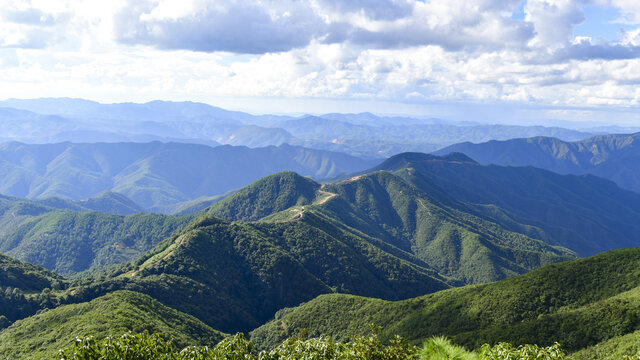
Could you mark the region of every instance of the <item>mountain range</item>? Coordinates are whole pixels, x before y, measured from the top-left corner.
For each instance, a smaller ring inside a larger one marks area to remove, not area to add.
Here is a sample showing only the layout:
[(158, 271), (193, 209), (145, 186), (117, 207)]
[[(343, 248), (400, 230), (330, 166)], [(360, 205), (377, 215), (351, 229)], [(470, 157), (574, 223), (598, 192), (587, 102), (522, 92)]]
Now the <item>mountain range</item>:
[[(595, 357), (600, 347), (640, 344), (639, 327), (639, 249), (609, 250), (640, 245), (640, 195), (617, 186), (614, 182), (591, 175), (563, 175), (532, 167), (483, 165), (458, 152), (442, 156), (419, 153), (402, 153), (370, 168), (323, 183), (290, 171), (271, 174), (221, 198), (200, 200), (191, 215), (121, 214), (104, 212), (133, 206), (135, 197), (106, 191), (94, 200), (0, 198), (1, 251), (15, 258), (0, 256), (0, 313), (0, 357), (48, 356), (89, 332), (100, 338), (127, 330), (163, 332), (180, 344), (211, 345), (233, 332), (248, 331), (258, 347), (268, 348), (306, 328), (311, 336), (326, 334), (345, 341), (365, 332), (368, 322), (383, 326), (383, 339), (398, 333), (416, 344), (439, 333), (469, 347), (496, 342), (551, 344), (557, 341), (581, 358)], [(83, 164), (77, 174), (118, 169), (105, 150), (89, 157), (92, 161), (43, 161), (48, 169), (59, 163)], [(6, 158), (38, 170), (38, 160), (57, 157), (53, 151), (30, 152)], [(91, 149), (86, 144), (67, 144), (72, 160)], [(161, 147), (174, 144), (153, 143), (140, 145)], [(154, 159), (171, 158), (164, 153)], [(102, 213), (82, 204), (92, 204)]]
[(255, 147), (278, 146), (285, 143), (317, 149), (343, 152), (358, 157), (379, 159), (407, 151), (429, 152), (453, 144), (465, 141), (479, 142), (495, 139), (503, 140), (518, 137), (543, 136), (554, 136), (570, 141), (587, 138), (595, 133), (556, 127), (496, 125), (486, 125), (469, 122), (454, 122), (438, 119), (427, 119), (391, 116), (377, 116), (371, 113), (310, 115), (299, 116), (257, 115), (227, 110), (201, 103), (154, 101), (142, 104), (131, 103), (105, 104), (80, 99), (58, 98), (45, 98), (26, 100), (12, 99), (0, 101), (0, 141), (16, 141), (28, 143), (89, 142), (148, 142), (153, 141), (195, 143), (213, 146), (221, 144)]
[(278, 171), (290, 170), (321, 179), (368, 168), (372, 162), (339, 153), (283, 145), (252, 149), (245, 147), (221, 146), (213, 148), (205, 145), (193, 144), (152, 142), (148, 143), (64, 143), (35, 145), (12, 142), (0, 144), (0, 193), (33, 199), (40, 199), (53, 196), (77, 200), (92, 197), (106, 190), (122, 194), (146, 210), (161, 211), (168, 207), (205, 196), (219, 195), (246, 185), (259, 178)]
[(636, 165), (640, 163), (640, 133), (632, 134), (614, 134), (597, 136), (579, 141), (569, 142), (561, 140), (557, 138), (545, 137), (522, 138), (503, 141), (492, 141), (476, 144), (468, 142), (453, 145), (440, 150), (434, 153), (442, 155), (452, 152), (462, 152), (482, 164), (490, 164), (516, 166), (532, 166), (545, 169), (562, 174), (591, 174), (611, 180), (623, 188), (640, 193), (640, 168)]

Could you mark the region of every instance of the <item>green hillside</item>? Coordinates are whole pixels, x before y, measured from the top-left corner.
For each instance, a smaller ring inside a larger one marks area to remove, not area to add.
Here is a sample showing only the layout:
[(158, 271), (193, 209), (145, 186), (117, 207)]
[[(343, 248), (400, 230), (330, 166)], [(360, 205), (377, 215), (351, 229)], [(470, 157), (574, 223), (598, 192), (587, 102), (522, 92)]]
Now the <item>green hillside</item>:
[[(14, 224), (14, 229), (0, 237), (0, 251), (24, 261), (39, 265), (65, 275), (96, 269), (100, 267), (122, 263), (139, 257), (177, 230), (187, 225), (194, 217), (193, 215), (175, 216), (167, 216), (156, 214), (136, 214), (126, 216), (95, 212), (82, 212), (54, 211), (39, 213), (48, 210), (25, 204), (23, 213), (32, 214), (36, 216), (22, 216), (20, 224)], [(13, 214), (1, 217), (3, 220)]]
[(5, 327), (14, 321), (31, 315), (35, 313), (39, 310), (53, 305), (49, 298), (49, 291), (53, 289), (59, 290), (65, 288), (67, 285), (66, 281), (61, 276), (37, 266), (0, 254), (0, 329)]
[(550, 137), (540, 137), (523, 138), (501, 141), (491, 141), (475, 144), (467, 142), (453, 145), (437, 151), (436, 154), (443, 155), (452, 152), (459, 152), (464, 153), (482, 164), (489, 164), (519, 166), (524, 166), (528, 165), (546, 169), (563, 174), (591, 174), (612, 180), (621, 187), (640, 193), (640, 168), (636, 165), (640, 163), (640, 133), (633, 134), (619, 134), (601, 135), (578, 141), (570, 142)]
[(442, 199), (445, 195), (424, 192), (400, 178), (387, 172), (377, 172), (345, 181), (321, 186), (294, 173), (280, 173), (262, 179), (232, 195), (211, 208), (208, 212), (233, 220), (257, 220), (261, 218), (269, 222), (288, 221), (312, 215), (334, 226), (377, 245), (420, 266), (427, 266), (450, 278), (456, 283), (465, 284), (492, 281), (531, 270), (544, 264), (566, 260), (574, 257), (573, 252), (551, 246), (518, 233), (508, 231), (495, 224), (453, 207), (461, 208), (459, 204), (446, 205)]
[(287, 209), (297, 205), (306, 205), (312, 202), (320, 185), (310, 179), (301, 176), (293, 172), (283, 172), (267, 176), (241, 189), (231, 196), (219, 202), (207, 209), (208, 214), (231, 221), (256, 221), (267, 216)]
[(229, 332), (252, 329), (270, 318), (279, 308), (297, 305), (322, 293), (343, 292), (392, 299), (400, 299), (448, 288), (447, 281), (427, 266), (421, 266), (387, 252), (363, 238), (346, 232), (319, 218), (308, 216), (302, 221), (278, 223), (230, 223), (214, 218), (202, 218), (192, 224), (179, 235), (168, 240), (147, 255), (103, 280), (74, 289), (70, 302), (84, 301), (117, 289), (129, 289), (146, 293), (172, 307), (195, 316), (214, 328)]
[(43, 312), (15, 323), (8, 328), (0, 331), (0, 358), (14, 359), (23, 358), (37, 359), (54, 357), (60, 349), (72, 345), (75, 338), (90, 334), (98, 339), (123, 333), (127, 331), (161, 333), (179, 346), (194, 345), (214, 345), (226, 335), (209, 327), (195, 318), (165, 306), (148, 296), (139, 293), (126, 291), (116, 291), (86, 303), (67, 305)]
[(474, 347), (486, 342), (508, 341), (516, 344), (527, 343), (550, 346), (555, 340), (571, 351), (577, 350), (631, 333), (640, 328), (640, 248), (612, 251), (584, 259), (550, 265), (523, 275), (513, 277), (495, 283), (451, 289), (408, 300), (394, 302), (340, 294), (323, 295), (296, 308), (281, 310), (271, 322), (251, 332), (251, 339), (262, 347), (269, 347), (305, 328), (310, 336), (325, 334), (344, 340), (367, 332), (369, 322), (383, 327), (383, 338), (398, 334), (412, 341), (420, 342), (434, 335), (448, 335), (457, 343)]
[(433, 194), (442, 194), (438, 197), (448, 203), (459, 203), (464, 210), (496, 223), (509, 230), (522, 233), (550, 244), (563, 246), (585, 256), (616, 248), (640, 246), (640, 195), (622, 190), (609, 181), (592, 176), (559, 175), (548, 171), (531, 167), (481, 166), (462, 154), (452, 154), (444, 157), (415, 153), (407, 153), (392, 157), (374, 169), (391, 171), (426, 192)]

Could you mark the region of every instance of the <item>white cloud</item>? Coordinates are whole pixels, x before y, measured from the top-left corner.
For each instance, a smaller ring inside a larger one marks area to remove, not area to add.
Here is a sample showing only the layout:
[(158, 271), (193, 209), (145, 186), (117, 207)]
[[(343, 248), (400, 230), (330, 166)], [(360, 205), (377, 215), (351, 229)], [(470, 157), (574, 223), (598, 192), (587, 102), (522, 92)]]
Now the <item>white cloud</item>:
[[(397, 102), (446, 101), (492, 102), (572, 106), (640, 106), (640, 28), (625, 33), (619, 43), (573, 37), (572, 28), (583, 20), (582, 2), (565, 0), (528, 0), (524, 8), (525, 20), (512, 19), (511, 15), (520, 4), (521, 0), (434, 0), (418, 2), (412, 0), (356, 1), (313, 0), (259, 1), (222, 0), (214, 2), (202, 0), (114, 1), (14, 1), (0, 0), (0, 97), (71, 96), (116, 100), (185, 99), (200, 100), (247, 96), (293, 99), (366, 99)], [(636, 1), (612, 0), (628, 22), (639, 21)], [(606, 2), (610, 0), (588, 0), (590, 4)], [(252, 56), (240, 56), (233, 53), (248, 53)]]

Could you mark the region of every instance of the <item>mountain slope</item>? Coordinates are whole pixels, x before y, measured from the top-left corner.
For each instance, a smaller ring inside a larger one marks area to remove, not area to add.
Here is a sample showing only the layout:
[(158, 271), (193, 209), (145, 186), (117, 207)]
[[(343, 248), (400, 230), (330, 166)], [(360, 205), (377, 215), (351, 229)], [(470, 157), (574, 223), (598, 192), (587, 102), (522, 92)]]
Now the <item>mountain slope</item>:
[(268, 319), (281, 307), (297, 305), (322, 293), (343, 292), (393, 299), (405, 298), (449, 287), (444, 279), (427, 266), (420, 266), (385, 251), (361, 238), (343, 231), (316, 218), (310, 216), (301, 221), (278, 223), (230, 223), (213, 218), (201, 218), (186, 229), (179, 235), (168, 240), (149, 254), (102, 281), (86, 286), (74, 289), (71, 301), (84, 301), (116, 289), (130, 289), (146, 293), (172, 307), (195, 316), (214, 328), (229, 332), (252, 329)]
[(316, 196), (316, 191), (321, 186), (312, 180), (303, 177), (293, 172), (284, 172), (267, 176), (241, 189), (229, 197), (219, 202), (207, 209), (208, 214), (231, 221), (256, 221), (269, 215), (285, 210), (294, 206), (310, 204)]
[(128, 331), (140, 332), (147, 331), (151, 333), (159, 332), (179, 346), (194, 345), (213, 345), (226, 336), (190, 316), (163, 305), (149, 296), (134, 292), (124, 291), (116, 291), (86, 303), (67, 305), (43, 312), (15, 323), (11, 327), (0, 331), (0, 358), (51, 358), (56, 355), (59, 349), (72, 345), (75, 338), (90, 334), (99, 340), (107, 336), (117, 336)]
[(464, 153), (483, 164), (495, 164), (500, 165), (523, 166), (529, 165), (563, 174), (593, 174), (616, 182), (620, 187), (640, 193), (640, 137), (640, 133), (626, 135), (622, 134), (596, 136), (581, 141), (569, 142), (563, 141), (556, 138), (540, 137), (526, 138), (503, 141), (490, 141), (485, 143), (475, 144), (467, 142), (450, 146), (434, 153), (442, 155), (452, 152), (459, 152)]
[(384, 339), (396, 333), (411, 341), (421, 341), (433, 335), (448, 335), (456, 342), (469, 346), (477, 346), (485, 342), (507, 341), (519, 344), (524, 343), (551, 344), (557, 340), (571, 352), (640, 329), (640, 271), (640, 249), (627, 249), (607, 252), (593, 257), (544, 267), (523, 275), (513, 277), (494, 283), (447, 290), (412, 299), (394, 302), (346, 295), (323, 295), (298, 307), (280, 311), (273, 321), (251, 332), (252, 340), (262, 346), (270, 346), (301, 329), (307, 329), (309, 337), (325, 334), (344, 340), (367, 332), (369, 322), (382, 326)]
[(622, 190), (609, 181), (592, 176), (559, 175), (545, 170), (529, 167), (481, 166), (462, 154), (452, 154), (445, 157), (414, 153), (407, 153), (392, 157), (374, 169), (391, 171), (426, 192), (445, 194), (440, 197), (448, 203), (459, 203), (471, 213), (497, 223), (509, 230), (520, 232), (554, 245), (564, 246), (584, 256), (616, 248), (639, 246), (640, 239), (640, 195)]
[(19, 319), (32, 315), (37, 311), (50, 305), (48, 301), (48, 294), (44, 289), (63, 289), (66, 285), (65, 279), (54, 273), (37, 266), (0, 254), (0, 329)]
[(49, 211), (24, 217), (17, 226), (0, 237), (0, 251), (22, 260), (45, 267), (65, 275), (121, 263), (137, 258), (148, 251), (175, 231), (184, 227), (193, 219), (194, 215), (170, 216), (155, 214), (137, 214), (125, 216), (94, 212)]
[(544, 264), (570, 259), (575, 255), (565, 249), (556, 248), (523, 235), (508, 231), (495, 224), (443, 203), (439, 198), (444, 195), (422, 191), (398, 177), (386, 172), (376, 172), (341, 182), (320, 185), (293, 173), (280, 173), (262, 179), (230, 196), (209, 209), (209, 213), (231, 221), (245, 220), (256, 221), (263, 217), (265, 221), (291, 221), (311, 215), (357, 236), (365, 236), (368, 240), (411, 255), (411, 262), (426, 264), (440, 273), (464, 284), (494, 281), (508, 276), (525, 272)]
[(290, 170), (318, 178), (332, 177), (341, 173), (357, 171), (369, 167), (371, 163), (343, 154), (285, 145), (255, 149), (243, 147), (222, 146), (213, 148), (204, 145), (154, 142), (150, 143), (118, 143), (76, 144), (68, 143), (37, 145), (14, 143), (0, 144), (0, 174), (3, 180), (0, 184), (0, 192), (10, 195), (29, 198), (39, 198), (54, 196), (76, 199), (88, 198), (107, 190), (120, 193), (146, 209), (165, 206), (201, 197), (222, 194), (230, 190), (239, 188), (263, 176), (279, 171)]

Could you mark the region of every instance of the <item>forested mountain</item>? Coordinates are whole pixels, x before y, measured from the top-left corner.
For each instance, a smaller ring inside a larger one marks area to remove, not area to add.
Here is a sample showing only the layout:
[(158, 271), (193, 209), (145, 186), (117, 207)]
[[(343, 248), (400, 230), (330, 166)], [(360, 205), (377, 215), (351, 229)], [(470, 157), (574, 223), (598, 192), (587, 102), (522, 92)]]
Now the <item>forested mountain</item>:
[(0, 236), (0, 251), (16, 258), (36, 264), (65, 275), (96, 269), (125, 262), (141, 256), (174, 232), (184, 227), (193, 219), (193, 215), (171, 216), (143, 213), (125, 216), (96, 212), (51, 211), (34, 216), (25, 217), (22, 222)]
[[(434, 335), (447, 335), (457, 343), (473, 347), (486, 342), (508, 341), (516, 344), (531, 343), (542, 345), (558, 342), (572, 352), (604, 341), (622, 344), (620, 336), (633, 333), (640, 325), (640, 314), (638, 310), (640, 303), (640, 248), (612, 251), (589, 258), (547, 266), (529, 273), (489, 284), (452, 289), (408, 300), (392, 302), (383, 300), (338, 294), (323, 295), (298, 307), (279, 311), (274, 320), (251, 332), (251, 339), (263, 347), (272, 345), (302, 329), (308, 330), (308, 336), (329, 335), (341, 340), (350, 339), (359, 334), (366, 333), (370, 322), (383, 327), (383, 337), (389, 338), (396, 333), (411, 341), (420, 341)], [(635, 346), (640, 345), (635, 334), (624, 338), (635, 342)], [(629, 342), (625, 347), (633, 349)]]
[(453, 154), (443, 157), (425, 154), (407, 153), (392, 157), (374, 169), (391, 171), (419, 188), (436, 193), (445, 194), (456, 201), (463, 203), (467, 211), (495, 222), (510, 230), (523, 233), (551, 244), (564, 246), (584, 256), (612, 249), (639, 246), (640, 236), (640, 195), (623, 190), (610, 181), (589, 175), (584, 176), (560, 175), (545, 170), (529, 167), (482, 166), (462, 154)]
[(450, 287), (444, 279), (426, 265), (417, 265), (407, 260), (409, 254), (394, 255), (360, 237), (348, 233), (319, 219), (278, 223), (230, 223), (206, 216), (193, 223), (180, 234), (166, 241), (153, 251), (101, 281), (74, 289), (74, 301), (83, 301), (117, 289), (129, 289), (146, 293), (168, 305), (198, 318), (214, 328), (229, 332), (252, 329), (268, 319), (280, 308), (299, 304), (323, 293), (343, 292), (395, 299), (410, 297)]
[[(293, 220), (307, 216), (321, 218), (354, 234), (366, 236), (385, 246), (406, 252), (448, 277), (460, 283), (475, 283), (497, 280), (513, 274), (521, 273), (544, 264), (570, 258), (575, 255), (565, 249), (555, 248), (517, 233), (508, 231), (495, 224), (446, 205), (438, 198), (439, 194), (424, 192), (387, 172), (376, 172), (341, 182), (321, 186), (292, 173), (278, 174), (262, 179), (213, 206), (208, 212), (229, 220), (257, 220), (272, 213), (266, 220), (271, 221)], [(312, 196), (315, 188), (315, 202)]]
[(0, 333), (0, 357), (15, 359), (27, 358), (32, 359), (54, 358), (59, 349), (72, 345), (76, 338), (91, 334), (99, 339), (129, 331), (140, 332), (161, 333), (179, 346), (194, 345), (214, 345), (226, 335), (211, 328), (195, 318), (165, 306), (148, 296), (140, 293), (127, 291), (116, 291), (86, 303), (67, 305), (43, 312), (15, 323)]
[(640, 133), (624, 135), (620, 134), (595, 136), (581, 141), (569, 142), (556, 138), (542, 137), (525, 138), (502, 141), (492, 141), (476, 144), (466, 142), (447, 147), (434, 153), (442, 155), (452, 152), (462, 152), (482, 164), (490, 164), (520, 166), (528, 165), (563, 174), (593, 174), (616, 182), (620, 187), (640, 193)]
[(35, 314), (37, 311), (50, 305), (47, 292), (42, 291), (46, 289), (63, 289), (66, 285), (66, 281), (60, 276), (43, 268), (0, 254), (0, 329), (4, 328), (14, 321)]
[(155, 142), (149, 143), (113, 143), (79, 144), (66, 143), (39, 145), (31, 145), (13, 142), (0, 144), (0, 193), (33, 199), (54, 196), (76, 199), (84, 199), (108, 190), (122, 194), (147, 210), (160, 209), (170, 205), (204, 196), (217, 195), (244, 186), (257, 179), (277, 171), (290, 170), (319, 178), (333, 177), (341, 173), (357, 171), (369, 167), (373, 163), (343, 154), (284, 145), (277, 147), (251, 149), (244, 147), (223, 146), (212, 148), (205, 145)]
[[(90, 202), (52, 198), (38, 202), (7, 197), (0, 198), (4, 231), (0, 238), (0, 251), (69, 275), (88, 270), (94, 274), (71, 282), (46, 270), (6, 257), (0, 257), (6, 277), (30, 286), (1, 285), (5, 310), (0, 339), (15, 346), (0, 345), (0, 355), (51, 354), (55, 348), (67, 346), (74, 335), (89, 331), (100, 337), (127, 329), (161, 331), (182, 344), (205, 344), (217, 342), (224, 332), (249, 331), (260, 346), (268, 347), (306, 327), (312, 337), (324, 333), (343, 341), (365, 331), (369, 323), (384, 326), (383, 337), (399, 334), (413, 341), (422, 341), (432, 335), (447, 334), (457, 343), (472, 346), (499, 341), (547, 345), (557, 341), (571, 351), (581, 350), (586, 359), (597, 351), (589, 347), (602, 342), (604, 347), (635, 339), (633, 332), (640, 327), (640, 276), (640, 249), (614, 251), (577, 261), (565, 261), (615, 248), (639, 245), (640, 196), (592, 175), (562, 175), (531, 167), (482, 166), (460, 152), (442, 156), (404, 152), (371, 169), (325, 185), (291, 171), (271, 174), (223, 198), (198, 214), (179, 216), (151, 214), (118, 215), (92, 211), (72, 211), (72, 207)], [(96, 201), (109, 206), (135, 204), (120, 194), (104, 193)]]

